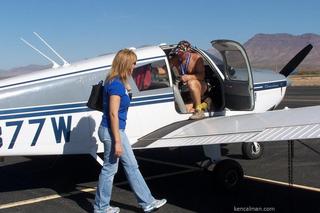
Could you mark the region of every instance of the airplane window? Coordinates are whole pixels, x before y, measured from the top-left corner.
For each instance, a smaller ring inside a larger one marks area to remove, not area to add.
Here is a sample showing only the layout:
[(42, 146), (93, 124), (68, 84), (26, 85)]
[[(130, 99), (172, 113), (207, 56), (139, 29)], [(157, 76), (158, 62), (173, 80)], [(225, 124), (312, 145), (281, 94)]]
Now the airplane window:
[(224, 64), (221, 54), (216, 50), (212, 48), (207, 51), (203, 50), (212, 61), (216, 64), (220, 71), (224, 72)]
[(166, 65), (165, 60), (160, 60), (162, 61), (157, 61), (140, 66), (135, 68), (132, 74), (132, 76), (136, 84), (139, 91), (143, 91), (156, 89), (165, 88), (170, 86), (169, 81), (169, 79)]
[(247, 81), (249, 80), (247, 65), (240, 51), (226, 51), (225, 54), (227, 67), (226, 68), (227, 73), (230, 80)]
[(204, 51), (206, 53), (217, 66), (222, 65), (223, 65), (223, 60), (221, 54), (215, 49), (212, 48), (207, 51), (203, 50), (201, 51)]

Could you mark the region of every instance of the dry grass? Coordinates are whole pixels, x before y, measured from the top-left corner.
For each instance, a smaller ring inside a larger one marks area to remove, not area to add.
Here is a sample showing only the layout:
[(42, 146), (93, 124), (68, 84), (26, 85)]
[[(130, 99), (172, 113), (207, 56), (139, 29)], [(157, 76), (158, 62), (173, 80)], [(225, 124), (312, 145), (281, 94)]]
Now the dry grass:
[(292, 86), (320, 86), (320, 76), (312, 76), (304, 75), (306, 76), (300, 75), (292, 75), (294, 76), (290, 76), (289, 79), (291, 83)]

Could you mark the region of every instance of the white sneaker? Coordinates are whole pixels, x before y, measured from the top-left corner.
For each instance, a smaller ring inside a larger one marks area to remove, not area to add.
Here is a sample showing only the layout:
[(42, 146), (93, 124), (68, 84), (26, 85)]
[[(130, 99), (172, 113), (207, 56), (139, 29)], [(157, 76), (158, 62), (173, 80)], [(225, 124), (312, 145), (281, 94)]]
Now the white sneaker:
[(146, 206), (143, 210), (144, 210), (144, 212), (148, 213), (160, 208), (161, 207), (166, 204), (167, 200), (165, 199), (160, 199), (162, 200), (157, 200), (153, 201), (150, 205)]
[(106, 213), (119, 213), (120, 212), (120, 208), (118, 207), (114, 207), (110, 206), (106, 209)]

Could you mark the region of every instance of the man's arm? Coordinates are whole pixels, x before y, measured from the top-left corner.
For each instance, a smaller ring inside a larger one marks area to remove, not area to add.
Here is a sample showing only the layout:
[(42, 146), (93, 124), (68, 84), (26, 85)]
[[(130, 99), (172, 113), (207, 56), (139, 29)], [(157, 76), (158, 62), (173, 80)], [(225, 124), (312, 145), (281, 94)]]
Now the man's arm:
[(195, 69), (195, 73), (197, 80), (200, 80), (201, 81), (205, 79), (205, 71), (204, 62), (202, 57), (199, 57), (196, 62)]

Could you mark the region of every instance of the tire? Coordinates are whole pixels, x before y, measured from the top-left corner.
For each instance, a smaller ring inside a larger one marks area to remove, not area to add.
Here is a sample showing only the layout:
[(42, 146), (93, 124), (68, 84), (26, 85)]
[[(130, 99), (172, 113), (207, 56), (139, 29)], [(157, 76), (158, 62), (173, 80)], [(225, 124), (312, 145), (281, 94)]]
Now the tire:
[(256, 145), (255, 147), (253, 142), (249, 142), (251, 143), (242, 143), (242, 154), (245, 159), (249, 159), (251, 160), (258, 159), (263, 155), (264, 147), (262, 143), (255, 142), (257, 146), (256, 148)]
[(214, 168), (213, 172), (216, 186), (223, 190), (232, 191), (236, 190), (242, 181), (243, 179), (244, 173), (242, 168), (240, 164), (236, 161), (230, 159), (226, 159), (219, 162), (218, 162)]

